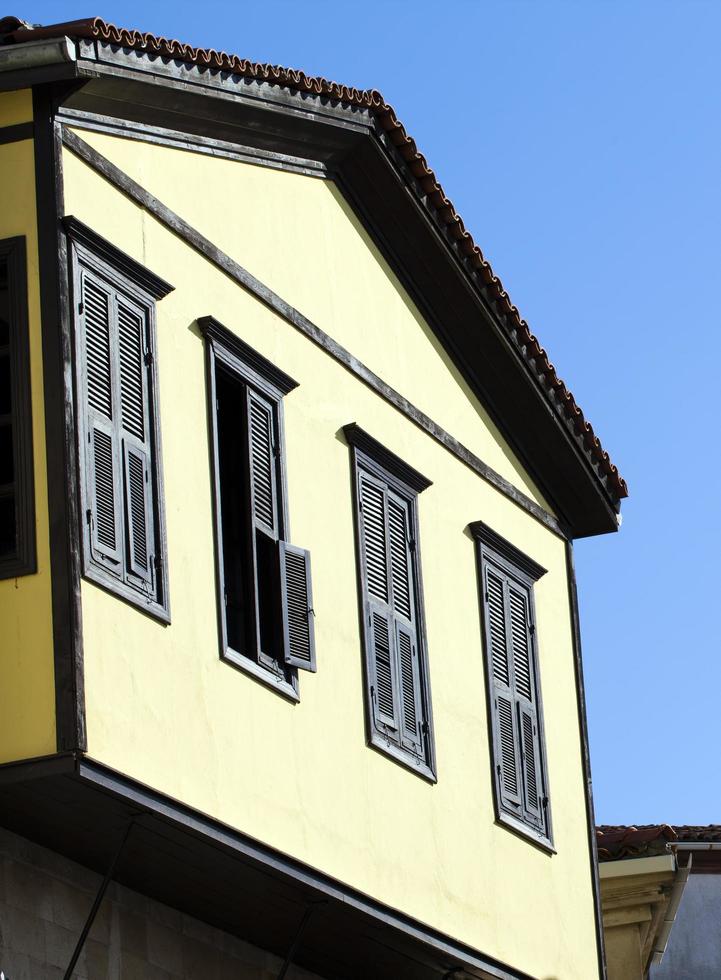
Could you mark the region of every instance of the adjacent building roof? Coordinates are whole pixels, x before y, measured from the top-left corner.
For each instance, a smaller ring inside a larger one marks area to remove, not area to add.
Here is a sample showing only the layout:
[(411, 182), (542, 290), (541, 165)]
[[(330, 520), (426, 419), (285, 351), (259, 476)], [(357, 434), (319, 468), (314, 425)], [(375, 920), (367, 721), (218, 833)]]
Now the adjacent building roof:
[(115, 26), (98, 17), (47, 26), (32, 26), (12, 17), (0, 19), (0, 43), (20, 43), (65, 35), (75, 38), (93, 39), (199, 66), (220, 70), (254, 80), (278, 85), (300, 93), (312, 93), (349, 106), (361, 107), (372, 113), (397, 149), (428, 203), (434, 209), (464, 257), (469, 272), (480, 280), (489, 303), (493, 306), (509, 333), (516, 333), (536, 376), (550, 401), (561, 410), (579, 437), (616, 503), (628, 495), (627, 486), (567, 387), (559, 377), (546, 352), (523, 319), (442, 187), (436, 175), (396, 115), (394, 110), (377, 90), (361, 90), (288, 68), (255, 62), (212, 49), (200, 48), (152, 34)]
[(664, 853), (669, 842), (686, 843), (710, 843), (721, 842), (721, 825), (684, 825), (672, 826), (665, 824), (619, 826), (603, 825), (596, 828), (599, 861), (618, 860), (628, 858), (646, 857)]

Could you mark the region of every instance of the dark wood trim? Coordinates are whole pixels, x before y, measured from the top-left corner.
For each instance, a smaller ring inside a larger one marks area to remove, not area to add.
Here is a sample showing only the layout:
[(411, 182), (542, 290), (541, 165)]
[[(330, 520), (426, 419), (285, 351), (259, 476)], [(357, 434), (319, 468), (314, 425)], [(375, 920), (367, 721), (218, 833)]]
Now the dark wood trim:
[(599, 980), (607, 980), (607, 969), (600, 887), (598, 853), (595, 820), (586, 706), (579, 610), (573, 546), (572, 541), (567, 541), (565, 547), (568, 596), (571, 623), (579, 734), (581, 745), (581, 754), (588, 839), (589, 871), (591, 877), (595, 917)]
[(163, 146), (214, 157), (260, 165), (306, 176), (327, 177), (330, 169), (323, 162), (238, 144), (231, 141), (198, 135), (165, 127), (136, 122), (108, 115), (67, 108), (59, 112), (59, 121), (68, 126), (94, 132), (107, 133), (126, 139), (130, 138), (154, 145)]
[[(546, 571), (480, 522), (475, 523), (477, 577), (483, 650), (489, 744), (492, 748), (491, 758), (491, 779), (496, 822), (551, 856), (557, 853), (554, 846), (550, 789), (548, 772), (540, 665), (539, 641), (535, 605), (534, 584)], [(527, 591), (529, 606), (530, 634), (533, 663), (535, 703), (542, 781), (546, 799), (545, 834), (502, 806), (498, 772), (500, 753), (494, 720), (495, 715), (493, 666), (491, 652), (490, 632), (485, 585), (485, 571), (488, 562)], [(523, 563), (518, 567), (510, 556), (518, 555)], [(499, 541), (502, 549), (496, 550), (492, 541)], [(478, 535), (489, 531), (488, 540)], [(534, 572), (533, 576), (527, 572), (529, 566)]]
[(80, 558), (81, 525), (78, 507), (78, 478), (75, 457), (75, 413), (73, 383), (72, 339), (70, 326), (66, 245), (59, 220), (63, 210), (62, 146), (59, 128), (54, 121), (54, 111), (65, 93), (65, 87), (36, 85), (33, 89), (33, 114), (35, 130), (35, 169), (45, 410), (45, 428), (48, 494), (57, 741), (59, 751), (83, 751), (87, 748), (84, 687)]
[(471, 469), (510, 500), (560, 537), (567, 538), (567, 529), (551, 514), (515, 487), (373, 372), (337, 342), (271, 290), (171, 210), (72, 132), (64, 128), (63, 141), (67, 147), (134, 201), (240, 285), (310, 339)]
[(15, 237), (0, 241), (0, 259), (7, 263), (10, 322), (9, 357), (11, 391), (11, 426), (13, 449), (13, 485), (12, 496), (14, 501), (16, 545), (14, 552), (0, 559), (0, 580), (31, 574), (37, 572), (36, 542), (35, 493), (28, 307), (28, 290), (26, 241), (24, 237)]
[(16, 783), (24, 783), (28, 781), (62, 774), (75, 772), (76, 766), (76, 758), (75, 753), (60, 753), (13, 762), (0, 764), (0, 786)]
[(342, 430), (348, 443), (372, 458), (388, 472), (396, 477), (407, 487), (418, 493), (432, 485), (432, 481), (424, 476), (370, 435), (356, 423), (351, 423), (344, 426)]
[[(434, 784), (438, 781), (430, 676), (430, 672), (420, 551), (420, 533), (417, 505), (418, 493), (431, 484), (416, 471), (378, 443), (356, 426), (346, 426), (342, 431), (351, 430), (353, 436), (360, 434), (359, 443), (350, 442), (351, 485), (357, 577), (359, 628), (361, 642), (364, 689), (366, 739), (368, 745), (415, 774)], [(373, 654), (369, 629), (369, 609), (366, 586), (367, 576), (362, 535), (360, 507), (360, 470), (385, 484), (407, 503), (412, 541), (411, 558), (416, 620), (415, 624), (418, 653), (423, 718), (427, 727), (425, 735), (426, 756), (422, 761), (415, 753), (394, 742), (377, 728), (371, 696), (371, 661)], [(399, 473), (408, 474), (417, 485), (420, 477), (421, 490), (406, 482)], [(390, 461), (392, 469), (386, 468), (385, 461)]]
[(34, 136), (34, 126), (32, 121), (3, 127), (0, 127), (0, 145), (32, 139)]
[(122, 274), (127, 280), (145, 292), (153, 300), (162, 299), (175, 288), (117, 247), (74, 216), (67, 215), (62, 218), (62, 223), (70, 240), (85, 247), (89, 251)]
[(298, 387), (299, 383), (246, 343), (212, 316), (198, 317), (197, 322), (204, 337), (211, 343), (218, 342), (225, 351), (233, 355), (240, 362), (236, 368), (245, 375), (249, 366), (265, 383), (271, 385), (277, 393), (276, 397), (281, 397)]
[(483, 543), (492, 551), (504, 558), (513, 568), (514, 572), (521, 570), (533, 583), (546, 574), (547, 570), (528, 556), (482, 521), (476, 521), (468, 525), (470, 532), (476, 540)]

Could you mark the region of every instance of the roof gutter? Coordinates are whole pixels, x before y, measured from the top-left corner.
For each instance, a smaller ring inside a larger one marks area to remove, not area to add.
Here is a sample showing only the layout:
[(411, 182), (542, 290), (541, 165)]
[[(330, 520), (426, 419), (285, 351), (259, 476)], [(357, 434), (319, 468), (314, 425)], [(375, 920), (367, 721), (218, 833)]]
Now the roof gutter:
[(695, 842), (674, 842), (671, 846), (674, 851), (698, 852), (707, 851), (717, 851), (721, 850), (721, 841), (709, 842), (711, 841), (697, 841)]
[[(664, 955), (670, 934), (691, 869), (693, 857), (689, 852), (687, 865), (678, 868), (676, 874), (662, 924), (655, 939), (652, 952), (651, 964), (656, 965), (660, 964)], [(670, 848), (674, 851), (683, 845), (672, 844)], [(692, 845), (682, 849), (691, 850)]]
[(0, 72), (33, 69), (77, 61), (77, 56), (74, 42), (66, 36), (44, 39), (16, 44), (8, 44), (0, 45)]

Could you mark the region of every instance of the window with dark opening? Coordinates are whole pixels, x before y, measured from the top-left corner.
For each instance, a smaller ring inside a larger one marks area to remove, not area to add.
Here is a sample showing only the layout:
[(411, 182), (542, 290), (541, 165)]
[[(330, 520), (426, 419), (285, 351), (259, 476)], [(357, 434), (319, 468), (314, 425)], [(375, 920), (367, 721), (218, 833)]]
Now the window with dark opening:
[(282, 423), (282, 398), (297, 384), (211, 317), (199, 321), (207, 341), (211, 424), (214, 460), (216, 519), (216, 543), (220, 608), (221, 656), (278, 686), (289, 696), (297, 697), (297, 669), (316, 670), (309, 552), (288, 543)]
[(27, 320), (25, 242), (23, 237), (0, 241), (0, 579), (35, 572), (35, 536), (28, 324)]

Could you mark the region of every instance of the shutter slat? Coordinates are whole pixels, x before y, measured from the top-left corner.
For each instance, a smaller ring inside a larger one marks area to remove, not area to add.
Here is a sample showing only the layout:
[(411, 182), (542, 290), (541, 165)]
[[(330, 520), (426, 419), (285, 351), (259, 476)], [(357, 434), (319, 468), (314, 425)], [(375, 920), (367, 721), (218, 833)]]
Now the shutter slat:
[(521, 725), (524, 786), (524, 816), (528, 822), (542, 828), (545, 820), (543, 804), (541, 797), (542, 775), (541, 769), (540, 742), (536, 712), (521, 703), (519, 707)]
[(397, 652), (400, 682), (402, 717), (402, 735), (404, 744), (419, 754), (422, 749), (422, 736), (420, 728), (422, 717), (420, 676), (415, 633), (398, 621), (396, 632)]
[(389, 537), (392, 578), (392, 590), (394, 611), (403, 615), (410, 621), (412, 617), (411, 608), (412, 597), (410, 573), (410, 557), (408, 551), (408, 540), (406, 508), (389, 495), (388, 501)]
[(365, 558), (365, 569), (368, 591), (371, 596), (384, 602), (389, 600), (386, 537), (386, 519), (385, 496), (382, 489), (362, 474), (360, 482), (362, 524)]
[(275, 533), (276, 526), (275, 478), (273, 452), (273, 411), (271, 405), (249, 390), (248, 395), (248, 415), (252, 508), (255, 521)]
[(533, 702), (533, 686), (527, 598), (511, 585), (509, 589), (509, 600), (511, 629), (513, 652), (513, 664), (516, 693), (527, 699), (529, 702)]
[(372, 615), (372, 646), (374, 661), (374, 689), (377, 720), (382, 724), (393, 729), (397, 729), (395, 686), (391, 656), (391, 637), (390, 626), (388, 617), (375, 610)]
[(142, 317), (126, 305), (119, 299), (117, 304), (118, 326), (118, 345), (120, 372), (121, 415), (123, 428), (142, 442), (145, 441), (146, 426), (145, 421), (146, 409), (143, 378), (145, 369), (144, 358), (144, 322)]
[(92, 541), (93, 549), (101, 560), (109, 561), (114, 567), (120, 563), (120, 550), (118, 546), (118, 503), (116, 495), (116, 465), (113, 429), (104, 429), (99, 422), (91, 431), (90, 464), (90, 481), (92, 533)]
[(504, 581), (496, 574), (488, 568), (486, 589), (487, 595), (486, 605), (488, 621), (488, 633), (490, 645), (491, 663), (494, 681), (508, 686), (510, 682), (509, 662), (506, 629), (504, 593)]
[(514, 705), (510, 699), (497, 693), (496, 698), (497, 734), (500, 758), (498, 764), (500, 771), (500, 780), (502, 800), (508, 806), (519, 808), (521, 803), (519, 781), (516, 725), (514, 717)]
[(149, 498), (149, 485), (148, 462), (145, 453), (126, 440), (124, 444), (126, 523), (128, 538), (128, 565), (130, 574), (147, 584), (151, 583), (152, 575), (149, 535), (151, 516), (151, 502)]
[(101, 286), (85, 274), (82, 278), (82, 296), (86, 362), (87, 392), (88, 403), (90, 407), (108, 419), (112, 418), (112, 395), (110, 345), (110, 296)]
[(310, 555), (308, 551), (291, 545), (283, 541), (279, 541), (280, 578), (281, 586), (284, 645), (284, 659), (286, 664), (314, 672), (316, 668), (310, 565)]

